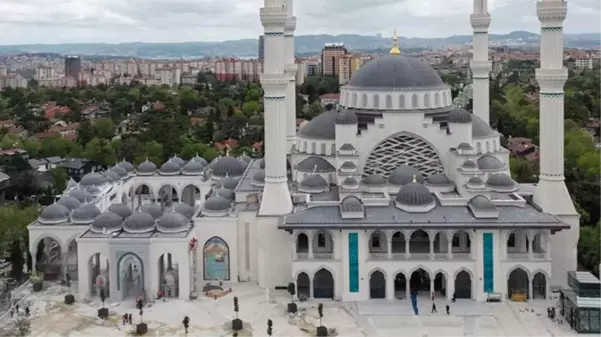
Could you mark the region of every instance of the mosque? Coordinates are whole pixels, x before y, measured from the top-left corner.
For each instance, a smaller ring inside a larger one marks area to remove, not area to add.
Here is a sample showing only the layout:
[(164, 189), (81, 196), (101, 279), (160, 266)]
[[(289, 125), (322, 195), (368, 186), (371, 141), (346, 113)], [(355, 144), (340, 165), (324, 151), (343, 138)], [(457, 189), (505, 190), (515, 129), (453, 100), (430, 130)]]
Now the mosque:
[(207, 284), (250, 282), (272, 289), (295, 282), (299, 296), (357, 302), (374, 298), (405, 301), (411, 291), (435, 292), (441, 296), (485, 301), (493, 295), (508, 298), (547, 298), (553, 286), (566, 286), (568, 270), (576, 270), (576, 248), (579, 232), (578, 217), (563, 181), (563, 85), (568, 75), (562, 64), (562, 23), (566, 15), (566, 2), (554, 0), (538, 1), (537, 11), (541, 24), (541, 67), (535, 74), (540, 87), (541, 171), (539, 184), (518, 184), (510, 177), (509, 152), (500, 145), (500, 134), (489, 126), (489, 91), (488, 30), (491, 18), (485, 0), (475, 0), (470, 20), (474, 31), (472, 71), (474, 103), (473, 113), (453, 105), (450, 90), (431, 66), (403, 55), (395, 39), (389, 54), (366, 63), (342, 89), (339, 106), (316, 117), (299, 130), (295, 131), (294, 32), (296, 25), (291, 0), (266, 0), (259, 14), (265, 30), (264, 73), (261, 80), (264, 91), (265, 157), (261, 159), (224, 155), (209, 163), (199, 156), (186, 161), (174, 155), (162, 164), (145, 161), (136, 166), (124, 160), (106, 171), (87, 174), (78, 183), (71, 181), (59, 201), (45, 208), (29, 229), (29, 247), (36, 269), (44, 272), (45, 277), (62, 279), (67, 272), (77, 283), (81, 297), (93, 297), (103, 288), (111, 300), (119, 301), (144, 294), (153, 297), (159, 293), (183, 299), (195, 298)]

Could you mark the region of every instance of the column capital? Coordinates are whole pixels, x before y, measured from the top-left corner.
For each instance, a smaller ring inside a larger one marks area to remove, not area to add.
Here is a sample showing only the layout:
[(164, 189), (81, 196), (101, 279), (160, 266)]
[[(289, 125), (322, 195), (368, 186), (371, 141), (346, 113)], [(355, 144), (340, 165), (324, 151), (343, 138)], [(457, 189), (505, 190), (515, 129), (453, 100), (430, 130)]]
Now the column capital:
[(538, 1), (536, 5), (537, 11), (537, 15), (541, 24), (541, 28), (553, 28), (562, 26), (567, 14), (567, 1)]
[(487, 33), (490, 25), (491, 19), (491, 15), (488, 13), (484, 13), (480, 14), (471, 14), (470, 17), (470, 22), (474, 33)]
[(535, 77), (539, 85), (541, 93), (559, 93), (563, 94), (564, 90), (564, 85), (567, 80), (568, 76), (568, 72), (567, 68), (557, 69), (543, 69), (539, 68), (535, 70)]

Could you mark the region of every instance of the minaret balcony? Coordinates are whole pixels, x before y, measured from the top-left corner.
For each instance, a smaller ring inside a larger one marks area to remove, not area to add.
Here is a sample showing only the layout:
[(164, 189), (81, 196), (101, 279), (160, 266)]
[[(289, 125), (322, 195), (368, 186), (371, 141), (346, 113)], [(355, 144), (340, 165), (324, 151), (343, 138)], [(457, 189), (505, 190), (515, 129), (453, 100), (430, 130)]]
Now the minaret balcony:
[(283, 33), (284, 28), (288, 19), (285, 9), (281, 7), (264, 7), (260, 9), (260, 19), (263, 26), (267, 29), (273, 30), (277, 28), (277, 31)]
[(288, 77), (282, 74), (268, 74), (264, 73), (260, 75), (260, 82), (263, 89), (267, 95), (273, 95), (286, 96), (286, 91), (285, 91), (287, 87), (289, 82)]
[(295, 31), (296, 27), (296, 23), (297, 21), (295, 16), (291, 16), (293, 17), (287, 17), (286, 21), (285, 22), (284, 31), (287, 32), (293, 33)]
[(562, 26), (567, 14), (567, 2), (563, 1), (538, 1), (536, 7), (537, 5), (537, 15), (541, 24), (541, 28), (556, 28)]
[(470, 20), (472, 28), (475, 33), (487, 33), (490, 25), (491, 19), (491, 15), (488, 13), (482, 13), (480, 14), (471, 14), (470, 16)]
[(539, 68), (535, 70), (535, 77), (540, 87), (541, 93), (563, 93), (564, 89), (564, 85), (568, 77), (568, 72), (566, 68), (558, 69), (545, 69)]
[(285, 73), (289, 74), (294, 76), (298, 70), (298, 65), (295, 63), (291, 64), (286, 64), (285, 67)]
[(489, 76), (489, 72), (492, 70), (492, 66), (491, 62), (487, 60), (483, 61), (477, 60), (472, 60), (470, 63), (470, 70), (471, 70), (474, 77), (483, 77), (488, 78)]

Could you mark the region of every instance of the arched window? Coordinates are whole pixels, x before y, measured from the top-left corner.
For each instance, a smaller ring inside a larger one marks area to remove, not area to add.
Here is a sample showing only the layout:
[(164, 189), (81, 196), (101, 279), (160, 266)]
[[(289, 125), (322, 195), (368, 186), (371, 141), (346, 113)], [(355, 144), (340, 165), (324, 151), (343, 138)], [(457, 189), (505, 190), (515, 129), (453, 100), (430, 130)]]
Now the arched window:
[(367, 108), (368, 101), (368, 97), (367, 94), (363, 94), (362, 97), (362, 106), (363, 108)]
[(426, 93), (424, 96), (423, 100), (424, 102), (424, 107), (429, 108), (430, 106), (430, 95)]
[(444, 92), (442, 94), (443, 105), (447, 106), (448, 105), (447, 100), (447, 94), (448, 93)]
[(321, 145), (321, 153), (319, 154), (323, 155), (326, 155), (326, 145), (327, 144), (323, 143)]
[(392, 97), (391, 95), (387, 95), (386, 98), (386, 109), (392, 109)]
[(418, 98), (417, 94), (413, 94), (412, 99), (412, 108), (418, 108)]
[(316, 154), (316, 143), (314, 142), (312, 143), (311, 144), (311, 152), (312, 154)]
[(373, 105), (375, 109), (379, 108), (379, 96), (378, 94), (374, 94), (373, 97)]
[(352, 95), (352, 105), (353, 107), (357, 107), (357, 95), (358, 94), (354, 93)]
[(399, 94), (399, 108), (401, 109), (405, 108), (405, 96), (401, 94), (400, 96)]
[(336, 149), (335, 144), (332, 144), (331, 147), (331, 153), (329, 154), (334, 155), (336, 151)]
[(476, 145), (477, 153), (477, 154), (481, 154), (482, 152), (481, 143), (479, 142), (478, 141)]
[(440, 95), (439, 93), (435, 93), (434, 97), (434, 101), (435, 107), (440, 107), (441, 103), (440, 105)]

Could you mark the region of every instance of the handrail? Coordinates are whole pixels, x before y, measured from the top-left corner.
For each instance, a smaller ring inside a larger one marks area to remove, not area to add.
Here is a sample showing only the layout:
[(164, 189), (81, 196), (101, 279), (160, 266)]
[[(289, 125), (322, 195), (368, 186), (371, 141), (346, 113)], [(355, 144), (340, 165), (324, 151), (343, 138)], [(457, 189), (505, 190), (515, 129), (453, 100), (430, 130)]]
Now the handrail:
[[(15, 309), (17, 305), (21, 306), (22, 303), (29, 298), (30, 294), (28, 292), (28, 294), (15, 303), (14, 301), (9, 307), (7, 311), (7, 312), (0, 316), (0, 327), (4, 327), (8, 323), (10, 323), (10, 320), (5, 319), (10, 316), (10, 314), (11, 310)], [(28, 277), (23, 283), (14, 289), (10, 291), (11, 293), (21, 291), (26, 289), (29, 287), (29, 283), (30, 279)], [(11, 301), (12, 303), (12, 298)]]

